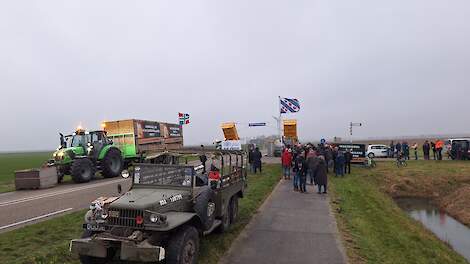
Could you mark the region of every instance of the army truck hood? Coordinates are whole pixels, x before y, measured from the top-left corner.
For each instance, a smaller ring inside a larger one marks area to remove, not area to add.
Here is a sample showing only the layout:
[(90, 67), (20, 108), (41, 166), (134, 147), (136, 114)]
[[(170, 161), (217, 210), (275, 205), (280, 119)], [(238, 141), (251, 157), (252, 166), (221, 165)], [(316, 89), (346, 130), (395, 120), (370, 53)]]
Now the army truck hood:
[(178, 201), (191, 195), (190, 190), (178, 189), (165, 189), (161, 188), (157, 189), (147, 188), (137, 188), (128, 192), (112, 203), (111, 202), (110, 208), (121, 209), (139, 209), (143, 210), (148, 209), (159, 207), (161, 203), (161, 201), (165, 201), (165, 203), (169, 203)]

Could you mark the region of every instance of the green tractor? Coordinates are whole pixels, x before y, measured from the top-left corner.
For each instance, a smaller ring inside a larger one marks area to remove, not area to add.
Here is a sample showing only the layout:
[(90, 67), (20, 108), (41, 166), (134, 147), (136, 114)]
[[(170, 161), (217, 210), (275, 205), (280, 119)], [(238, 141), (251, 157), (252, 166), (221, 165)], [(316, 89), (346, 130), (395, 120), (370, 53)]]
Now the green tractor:
[(53, 154), (53, 158), (48, 163), (49, 166), (56, 166), (58, 174), (58, 181), (61, 182), (65, 174), (71, 175), (74, 182), (79, 183), (88, 182), (94, 178), (96, 172), (100, 171), (105, 178), (109, 178), (119, 176), (125, 165), (122, 153), (118, 147), (114, 146), (112, 141), (107, 136), (105, 131), (86, 131), (78, 128), (72, 135), (65, 136), (60, 133), (60, 146)]

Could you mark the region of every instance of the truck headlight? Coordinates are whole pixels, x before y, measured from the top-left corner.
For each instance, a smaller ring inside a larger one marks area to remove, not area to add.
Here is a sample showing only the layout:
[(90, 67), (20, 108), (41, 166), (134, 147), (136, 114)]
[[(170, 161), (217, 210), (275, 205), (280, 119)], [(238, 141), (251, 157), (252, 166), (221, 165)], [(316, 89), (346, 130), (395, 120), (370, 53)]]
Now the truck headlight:
[(108, 213), (104, 210), (102, 210), (101, 213), (101, 219), (105, 220), (106, 219), (108, 218)]
[(130, 176), (130, 174), (128, 170), (124, 170), (121, 172), (121, 176), (126, 179)]
[(156, 223), (160, 220), (159, 216), (155, 214), (151, 214), (150, 216), (150, 220), (152, 223)]

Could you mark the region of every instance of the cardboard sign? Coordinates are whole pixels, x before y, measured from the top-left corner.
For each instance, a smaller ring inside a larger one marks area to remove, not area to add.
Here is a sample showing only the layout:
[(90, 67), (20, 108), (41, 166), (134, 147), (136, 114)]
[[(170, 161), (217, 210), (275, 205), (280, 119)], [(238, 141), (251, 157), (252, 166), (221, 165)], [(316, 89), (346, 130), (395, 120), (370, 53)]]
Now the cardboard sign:
[(222, 141), (222, 150), (242, 150), (242, 145), (240, 140), (225, 140), (227, 141)]

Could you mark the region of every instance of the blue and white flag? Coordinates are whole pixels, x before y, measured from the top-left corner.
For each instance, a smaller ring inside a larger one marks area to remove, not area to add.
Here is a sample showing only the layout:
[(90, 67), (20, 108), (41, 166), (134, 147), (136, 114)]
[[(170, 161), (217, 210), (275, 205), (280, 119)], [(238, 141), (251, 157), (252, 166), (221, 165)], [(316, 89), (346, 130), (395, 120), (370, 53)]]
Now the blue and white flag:
[(286, 98), (280, 98), (280, 112), (281, 114), (286, 113), (295, 113), (300, 111), (300, 104), (298, 99)]

